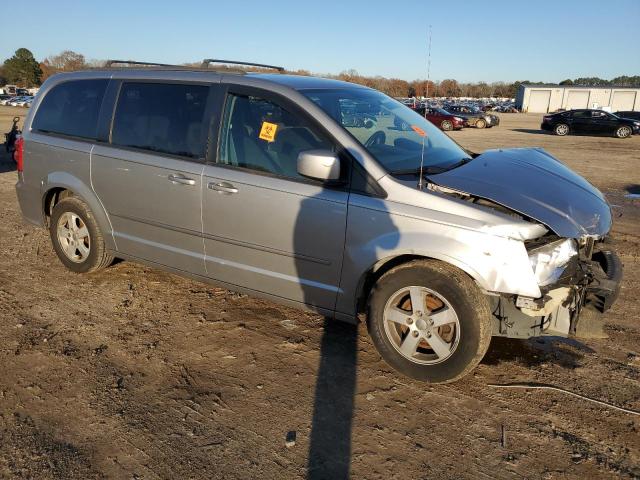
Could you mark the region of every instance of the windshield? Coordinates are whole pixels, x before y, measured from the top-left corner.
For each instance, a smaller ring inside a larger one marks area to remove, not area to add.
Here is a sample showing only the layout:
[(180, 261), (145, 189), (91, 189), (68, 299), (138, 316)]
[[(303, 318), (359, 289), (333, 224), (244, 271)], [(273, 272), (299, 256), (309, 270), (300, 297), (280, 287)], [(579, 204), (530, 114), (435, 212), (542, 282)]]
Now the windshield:
[(347, 88), (341, 89), (306, 90), (300, 92), (317, 104), (348, 131), (386, 169), (392, 173), (406, 173), (419, 170), (422, 158), (425, 172), (446, 170), (472, 158), (458, 145), (426, 119), (401, 103), (377, 91), (365, 88)]

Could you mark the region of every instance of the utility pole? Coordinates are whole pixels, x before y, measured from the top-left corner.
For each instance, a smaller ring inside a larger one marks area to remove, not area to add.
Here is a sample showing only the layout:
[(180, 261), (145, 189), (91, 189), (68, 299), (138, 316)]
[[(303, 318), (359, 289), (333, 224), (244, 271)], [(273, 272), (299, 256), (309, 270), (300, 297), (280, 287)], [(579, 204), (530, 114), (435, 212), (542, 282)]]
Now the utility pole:
[(428, 36), (429, 39), (428, 44), (428, 52), (427, 73), (427, 78), (426, 97), (429, 98), (430, 73), (431, 55), (432, 30), (432, 25), (429, 25), (429, 29)]

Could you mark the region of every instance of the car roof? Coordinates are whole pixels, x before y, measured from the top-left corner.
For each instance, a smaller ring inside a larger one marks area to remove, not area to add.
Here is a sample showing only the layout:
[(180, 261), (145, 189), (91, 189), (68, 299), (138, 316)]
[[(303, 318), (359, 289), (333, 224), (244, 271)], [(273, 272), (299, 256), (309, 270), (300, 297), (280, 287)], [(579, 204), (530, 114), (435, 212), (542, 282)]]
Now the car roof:
[(297, 90), (312, 89), (345, 88), (365, 88), (367, 87), (344, 81), (319, 77), (285, 74), (258, 74), (248, 73), (253, 78), (258, 78), (266, 81), (275, 83), (293, 88)]
[(344, 81), (319, 77), (288, 74), (270, 73), (257, 73), (240, 71), (215, 69), (159, 67), (145, 67), (143, 68), (108, 68), (84, 70), (73, 72), (65, 72), (56, 74), (51, 77), (61, 80), (66, 77), (67, 80), (85, 78), (127, 78), (163, 80), (186, 80), (218, 82), (222, 76), (226, 82), (234, 77), (252, 79), (252, 84), (279, 85), (296, 90), (354, 88), (367, 89), (367, 87)]

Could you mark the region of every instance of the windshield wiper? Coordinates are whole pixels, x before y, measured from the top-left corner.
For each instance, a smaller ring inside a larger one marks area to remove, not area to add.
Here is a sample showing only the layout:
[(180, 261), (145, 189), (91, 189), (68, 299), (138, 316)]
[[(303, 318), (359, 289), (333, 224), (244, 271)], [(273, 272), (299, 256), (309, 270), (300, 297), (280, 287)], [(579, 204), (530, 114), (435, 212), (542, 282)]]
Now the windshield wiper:
[(470, 162), (474, 158), (467, 157), (463, 158), (459, 161), (443, 169), (443, 171), (447, 171), (452, 170), (466, 164)]
[[(418, 168), (405, 169), (401, 170), (395, 170), (390, 172), (394, 175), (410, 175), (412, 174), (419, 175), (421, 170), (418, 166)], [(446, 168), (442, 167), (427, 166), (422, 168), (422, 174), (434, 174), (441, 173), (447, 170)]]
[[(474, 158), (465, 157), (459, 161), (449, 166), (444, 167), (432, 166), (427, 166), (422, 168), (422, 174), (437, 174), (445, 172), (459, 167), (471, 161)], [(407, 169), (399, 170), (395, 170), (391, 171), (392, 174), (397, 175), (408, 175), (412, 174), (419, 175), (420, 173), (420, 167), (416, 168)]]

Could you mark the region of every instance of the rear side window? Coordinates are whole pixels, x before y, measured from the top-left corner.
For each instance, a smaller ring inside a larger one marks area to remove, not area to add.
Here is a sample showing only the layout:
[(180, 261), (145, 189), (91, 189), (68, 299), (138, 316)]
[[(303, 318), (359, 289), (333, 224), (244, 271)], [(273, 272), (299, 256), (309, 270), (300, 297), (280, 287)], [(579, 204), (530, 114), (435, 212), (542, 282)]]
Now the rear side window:
[(32, 127), (35, 130), (48, 133), (55, 133), (84, 138), (95, 139), (96, 135), (98, 115), (104, 94), (108, 83), (108, 79), (96, 79), (94, 80), (79, 80), (66, 82), (53, 87), (46, 95), (38, 108)]
[(206, 131), (203, 120), (209, 87), (200, 85), (148, 83), (124, 83), (121, 88), (117, 104), (111, 136), (111, 144), (194, 158), (204, 158)]

